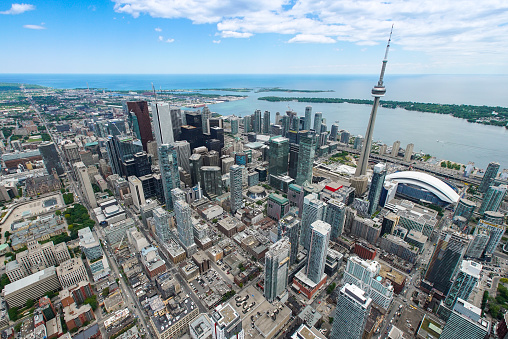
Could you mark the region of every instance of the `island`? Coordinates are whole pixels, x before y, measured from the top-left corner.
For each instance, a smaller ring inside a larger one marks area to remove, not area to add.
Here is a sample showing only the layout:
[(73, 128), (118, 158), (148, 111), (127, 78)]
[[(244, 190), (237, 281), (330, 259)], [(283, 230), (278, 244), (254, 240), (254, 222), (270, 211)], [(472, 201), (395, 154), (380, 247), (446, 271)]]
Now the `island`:
[[(415, 111), (428, 113), (449, 114), (458, 118), (465, 119), (469, 122), (488, 125), (501, 126), (508, 128), (508, 108), (497, 106), (482, 106), (432, 103), (423, 103), (407, 101), (382, 101), (379, 102), (381, 107), (393, 109), (400, 108), (410, 111)], [(267, 96), (257, 98), (261, 100), (272, 102), (287, 102), (292, 101), (314, 103), (344, 103), (355, 104), (372, 105), (372, 100), (360, 99), (332, 98), (287, 97)]]

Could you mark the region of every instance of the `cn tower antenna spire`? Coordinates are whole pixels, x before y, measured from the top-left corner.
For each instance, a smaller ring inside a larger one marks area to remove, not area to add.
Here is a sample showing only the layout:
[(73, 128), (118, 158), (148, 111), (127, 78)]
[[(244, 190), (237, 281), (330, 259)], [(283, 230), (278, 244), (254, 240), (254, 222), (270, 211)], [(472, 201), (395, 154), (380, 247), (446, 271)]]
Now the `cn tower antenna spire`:
[(383, 86), (383, 80), (386, 66), (388, 59), (388, 55), (391, 39), (391, 38), (393, 31), (393, 23), (392, 25), (385, 53), (384, 57), (381, 71), (380, 76), (378, 83), (378, 86), (381, 87)]
[(372, 144), (372, 138), (377, 111), (379, 104), (380, 98), (384, 96), (386, 92), (383, 82), (386, 67), (388, 59), (387, 60), (393, 29), (393, 23), (392, 25), (382, 65), (380, 76), (377, 85), (373, 88), (371, 93), (374, 98), (372, 109), (362, 149), (355, 173), (355, 177), (358, 177), (366, 175), (369, 158), (370, 153)]

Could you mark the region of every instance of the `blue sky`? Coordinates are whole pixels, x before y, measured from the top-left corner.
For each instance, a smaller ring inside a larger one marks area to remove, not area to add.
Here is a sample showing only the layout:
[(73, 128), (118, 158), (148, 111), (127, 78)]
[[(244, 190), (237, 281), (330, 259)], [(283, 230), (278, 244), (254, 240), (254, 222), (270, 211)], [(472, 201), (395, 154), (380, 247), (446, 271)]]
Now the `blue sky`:
[(396, 0), (390, 1), (352, 0), (151, 0), (69, 1), (41, 0), (15, 3), (3, 1), (0, 5), (0, 24), (3, 52), (0, 73), (254, 73), (377, 74), (379, 70), (391, 25), (395, 24), (392, 47), (389, 57), (389, 68), (391, 74), (508, 74), (508, 2), (504, 0)]

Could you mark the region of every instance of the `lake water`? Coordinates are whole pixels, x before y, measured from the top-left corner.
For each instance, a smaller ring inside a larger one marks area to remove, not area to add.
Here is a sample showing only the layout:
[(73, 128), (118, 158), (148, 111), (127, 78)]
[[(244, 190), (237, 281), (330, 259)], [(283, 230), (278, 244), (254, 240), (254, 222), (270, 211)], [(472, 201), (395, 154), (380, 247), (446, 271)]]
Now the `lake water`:
[[(304, 114), (306, 103), (290, 102), (269, 102), (256, 100), (259, 96), (314, 97), (333, 97), (367, 99), (371, 98), (370, 91), (377, 82), (377, 76), (325, 75), (139, 75), (38, 74), (0, 74), (0, 82), (18, 82), (36, 84), (58, 88), (75, 88), (79, 87), (104, 88), (113, 90), (150, 89), (152, 82), (157, 89), (247, 88), (272, 87), (307, 90), (334, 90), (334, 92), (318, 93), (252, 92), (246, 93), (249, 97), (243, 100), (211, 105), (210, 109), (223, 115), (232, 115), (243, 116), (253, 113), (257, 109), (270, 111), (273, 120), (277, 111), (283, 114), (289, 107), (300, 115)], [(445, 115), (379, 108), (374, 133), (374, 140), (378, 140), (390, 145), (396, 140), (400, 140), (403, 148), (409, 143), (415, 144), (415, 151), (421, 150), (438, 158), (465, 163), (472, 161), (478, 167), (485, 168), (490, 161), (499, 161), (502, 168), (508, 168), (508, 129), (504, 128), (470, 123), (464, 120)], [(406, 75), (394, 76), (386, 75), (385, 84), (387, 89), (386, 100), (497, 106), (508, 107), (508, 97), (505, 93), (508, 86), (508, 76), (482, 75)], [(367, 105), (339, 104), (312, 104), (313, 112), (322, 112), (329, 126), (335, 121), (339, 121), (339, 128), (348, 130), (353, 135), (364, 135), (371, 107)]]

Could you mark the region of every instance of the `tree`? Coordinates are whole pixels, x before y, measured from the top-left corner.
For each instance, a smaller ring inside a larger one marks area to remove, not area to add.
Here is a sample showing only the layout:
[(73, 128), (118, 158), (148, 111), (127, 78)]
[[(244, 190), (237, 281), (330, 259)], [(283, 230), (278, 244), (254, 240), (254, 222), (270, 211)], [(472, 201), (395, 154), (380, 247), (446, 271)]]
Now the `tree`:
[(16, 321), (17, 320), (19, 315), (18, 312), (19, 311), (18, 307), (13, 307), (8, 310), (9, 319), (12, 321)]
[(59, 210), (57, 210), (56, 212), (55, 210), (55, 215), (59, 216), (63, 213)]
[(102, 294), (102, 295), (104, 298), (108, 296), (109, 294), (109, 287), (107, 287), (103, 289)]
[(9, 231), (6, 231), (4, 234), (5, 239), (6, 237), (6, 242), (10, 236), (11, 235)]
[(97, 299), (96, 301), (97, 297), (98, 296), (94, 295), (90, 297), (86, 299), (85, 298), (84, 304), (89, 304), (94, 312), (97, 308), (98, 306)]
[(35, 302), (33, 299), (28, 299), (26, 302), (26, 307), (28, 308), (32, 308), (34, 306)]

